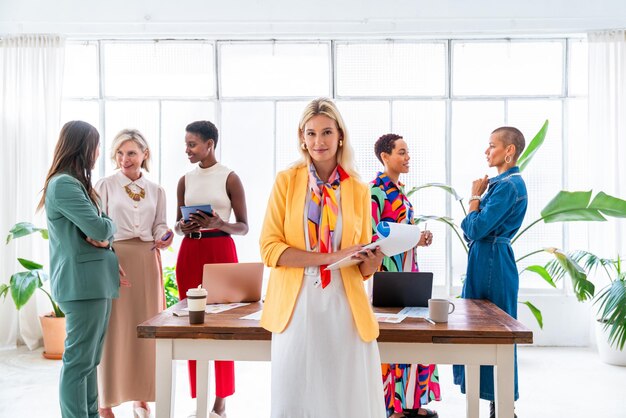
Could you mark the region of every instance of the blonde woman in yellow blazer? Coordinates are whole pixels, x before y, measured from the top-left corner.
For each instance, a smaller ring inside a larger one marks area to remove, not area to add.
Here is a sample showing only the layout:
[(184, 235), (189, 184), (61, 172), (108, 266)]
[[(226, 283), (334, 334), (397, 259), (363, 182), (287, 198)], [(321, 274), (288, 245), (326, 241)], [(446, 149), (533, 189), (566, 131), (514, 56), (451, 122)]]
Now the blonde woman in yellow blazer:
[[(272, 268), (261, 321), (262, 326), (272, 332), (272, 418), (303, 417), (346, 417), (381, 418), (386, 417), (380, 373), (380, 359), (376, 340), (379, 330), (362, 282), (377, 270), (384, 256), (380, 250), (362, 250), (362, 246), (371, 242), (371, 204), (368, 186), (360, 182), (353, 166), (353, 154), (342, 118), (334, 103), (325, 97), (309, 102), (299, 123), (298, 136), (302, 160), (293, 167), (278, 174), (270, 197), (260, 240), (263, 261)], [(329, 272), (324, 267), (350, 255), (358, 264)]]

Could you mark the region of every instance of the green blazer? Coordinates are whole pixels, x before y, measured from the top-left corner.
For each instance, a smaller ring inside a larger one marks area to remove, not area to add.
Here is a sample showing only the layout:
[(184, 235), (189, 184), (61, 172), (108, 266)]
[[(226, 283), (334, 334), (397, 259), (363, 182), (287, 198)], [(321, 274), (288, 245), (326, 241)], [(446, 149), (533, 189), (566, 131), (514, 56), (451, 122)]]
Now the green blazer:
[(45, 205), (49, 235), (50, 261), (50, 278), (53, 298), (59, 302), (91, 299), (116, 298), (119, 294), (120, 280), (117, 257), (111, 249), (99, 248), (93, 246), (86, 241), (86, 237), (101, 241), (107, 240), (112, 242), (116, 227), (112, 220), (103, 213), (99, 214), (97, 208), (90, 199), (84, 186), (73, 176), (66, 174), (58, 174), (50, 179), (46, 192)]

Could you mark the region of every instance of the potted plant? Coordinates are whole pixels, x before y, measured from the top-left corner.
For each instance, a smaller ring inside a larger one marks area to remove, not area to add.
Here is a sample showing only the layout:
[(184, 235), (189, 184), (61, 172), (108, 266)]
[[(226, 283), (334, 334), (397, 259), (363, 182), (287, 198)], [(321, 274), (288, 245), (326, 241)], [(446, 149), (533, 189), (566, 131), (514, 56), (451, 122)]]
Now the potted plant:
[[(37, 288), (46, 294), (51, 303), (53, 311), (48, 314), (40, 316), (44, 342), (44, 350), (43, 357), (51, 359), (60, 359), (63, 353), (66, 333), (65, 328), (65, 316), (49, 292), (43, 288), (43, 282), (49, 279), (48, 273), (43, 269), (43, 265), (28, 259), (18, 258), (18, 262), (27, 270), (14, 273), (10, 278), (9, 284), (0, 284), (0, 297), (6, 298), (7, 294), (10, 293), (17, 309), (21, 309), (30, 299)], [(8, 235), (6, 241), (7, 246), (14, 239), (20, 238), (35, 233), (39, 233), (43, 239), (48, 239), (48, 229), (39, 228), (28, 222), (20, 222), (13, 226)]]
[[(622, 366), (626, 366), (626, 351), (624, 347), (626, 343), (626, 271), (622, 271), (622, 261), (620, 255), (615, 259), (609, 259), (601, 258), (587, 251), (574, 251), (568, 255), (585, 270), (588, 275), (594, 276), (600, 266), (610, 282), (597, 293), (595, 293), (595, 287), (591, 288), (587, 298), (582, 300), (592, 299), (597, 307), (596, 328), (596, 339), (600, 358), (606, 363)], [(544, 267), (554, 281), (561, 279), (566, 273), (562, 266), (552, 260)]]
[[(598, 193), (592, 198), (592, 191), (560, 191), (542, 210), (539, 218), (535, 220), (522, 230), (511, 240), (512, 244), (531, 228), (541, 223), (567, 222), (578, 221), (606, 221), (605, 217), (613, 217), (626, 218), (626, 201), (609, 195), (603, 192)], [(538, 253), (547, 252), (553, 256), (554, 260), (571, 279), (577, 298), (582, 301), (593, 297), (595, 288), (592, 282), (587, 279), (587, 273), (569, 254), (555, 247), (539, 248), (516, 259), (516, 264)], [(542, 127), (528, 145), (518, 160), (520, 171), (524, 170), (543, 143), (548, 129), (547, 119)], [(469, 251), (463, 238), (461, 229), (450, 217), (433, 215), (422, 215), (415, 218), (415, 223), (433, 220), (447, 224), (455, 233), (465, 251)], [(461, 206), (463, 213), (467, 215), (466, 209), (463, 203), (463, 199), (451, 186), (440, 183), (428, 183), (411, 189), (407, 194), (407, 197), (419, 190), (433, 187), (441, 189), (452, 195)], [(523, 269), (537, 274), (552, 286), (556, 287), (554, 280), (544, 266), (532, 265)], [(529, 308), (541, 328), (543, 328), (543, 319), (541, 311), (529, 301), (520, 301)]]

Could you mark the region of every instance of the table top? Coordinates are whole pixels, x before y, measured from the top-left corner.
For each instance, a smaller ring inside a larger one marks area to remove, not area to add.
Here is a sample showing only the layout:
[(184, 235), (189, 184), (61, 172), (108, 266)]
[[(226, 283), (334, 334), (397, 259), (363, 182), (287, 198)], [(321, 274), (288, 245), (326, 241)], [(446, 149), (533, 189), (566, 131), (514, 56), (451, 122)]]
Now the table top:
[[(470, 299), (453, 299), (456, 309), (449, 317), (449, 322), (432, 325), (421, 318), (406, 318), (399, 324), (380, 323), (380, 332), (378, 342), (431, 343), (448, 344), (517, 344), (532, 343), (533, 339), (532, 332), (521, 323), (513, 318), (489, 301)], [(256, 341), (271, 340), (271, 333), (260, 327), (258, 320), (243, 320), (239, 318), (263, 309), (262, 303), (258, 302), (216, 314), (205, 314), (205, 324), (190, 325), (188, 316), (173, 316), (173, 311), (179, 311), (187, 306), (188, 301), (184, 300), (137, 326), (138, 338), (241, 340), (251, 340)], [(397, 313), (403, 308), (374, 308), (375, 312), (388, 313)]]

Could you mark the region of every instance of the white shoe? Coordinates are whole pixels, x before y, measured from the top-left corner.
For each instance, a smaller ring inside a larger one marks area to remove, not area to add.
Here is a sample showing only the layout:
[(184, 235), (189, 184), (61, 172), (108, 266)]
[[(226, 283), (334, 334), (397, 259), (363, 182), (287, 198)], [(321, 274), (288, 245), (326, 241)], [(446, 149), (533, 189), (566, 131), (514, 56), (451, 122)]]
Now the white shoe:
[(220, 415), (213, 411), (211, 411), (209, 415), (209, 418), (227, 418), (226, 413)]
[(133, 411), (134, 415), (134, 418), (150, 418), (150, 412), (146, 409), (142, 407), (135, 407)]

